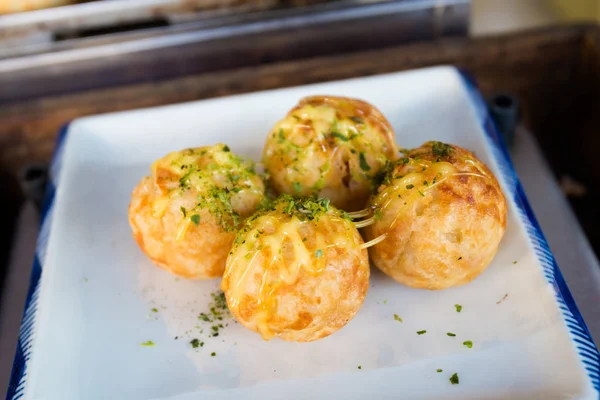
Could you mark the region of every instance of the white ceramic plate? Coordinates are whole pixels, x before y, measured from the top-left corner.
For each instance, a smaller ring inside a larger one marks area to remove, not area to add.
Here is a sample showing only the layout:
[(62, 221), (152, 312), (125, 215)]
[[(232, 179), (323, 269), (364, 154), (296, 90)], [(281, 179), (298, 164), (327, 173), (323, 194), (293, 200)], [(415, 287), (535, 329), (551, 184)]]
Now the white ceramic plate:
[[(292, 88), (74, 120), (62, 136), (53, 165), (48, 207), (43, 222), (30, 292), (8, 398), (49, 399), (276, 399), (353, 398), (426, 399), (598, 399), (600, 387), (599, 356), (527, 204), (505, 150), (489, 120), (479, 94), (466, 76), (450, 66)], [(510, 204), (506, 234), (490, 267), (472, 283), (445, 291), (416, 290), (399, 285), (374, 269), (366, 302), (356, 317), (340, 332), (313, 343), (264, 342), (260, 336), (231, 321), (218, 337), (207, 338), (210, 326), (196, 317), (207, 310), (211, 294), (218, 286), (218, 281), (197, 282), (178, 279), (153, 265), (135, 245), (126, 217), (131, 191), (155, 159), (173, 150), (224, 142), (235, 152), (258, 159), (268, 130), (303, 96), (317, 94), (347, 95), (367, 100), (382, 110), (395, 129), (398, 142), (405, 147), (417, 146), (428, 139), (450, 142), (473, 150), (498, 176)], [(206, 345), (194, 350), (189, 342), (196, 337)], [(448, 377), (457, 372), (461, 383), (452, 386)], [(154, 348), (139, 345), (151, 339)], [(467, 339), (473, 342), (472, 349), (462, 345)], [(463, 305), (459, 314), (454, 304)], [(404, 322), (393, 319), (397, 313)]]

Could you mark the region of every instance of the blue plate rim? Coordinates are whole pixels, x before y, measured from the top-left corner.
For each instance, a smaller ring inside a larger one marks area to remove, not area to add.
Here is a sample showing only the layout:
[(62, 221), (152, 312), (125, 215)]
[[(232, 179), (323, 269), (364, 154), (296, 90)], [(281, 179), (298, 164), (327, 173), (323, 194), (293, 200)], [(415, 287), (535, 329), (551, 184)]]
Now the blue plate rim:
[(567, 285), (530, 205), (516, 173), (508, 150), (487, 109), (487, 105), (482, 97), (475, 80), (469, 72), (462, 69), (456, 68), (459, 74), (467, 92), (469, 98), (475, 109), (476, 115), (482, 128), (491, 144), (496, 160), (499, 165), (501, 173), (509, 184), (521, 219), (525, 227), (537, 258), (541, 265), (544, 276), (554, 290), (559, 309), (581, 362), (600, 400), (600, 355), (583, 318)]
[(44, 263), (51, 223), (51, 218), (54, 202), (63, 150), (70, 124), (66, 123), (60, 130), (57, 137), (55, 149), (53, 153), (45, 195), (41, 213), (37, 244), (31, 272), (29, 285), (14, 359), (6, 396), (6, 400), (16, 400), (23, 398), (27, 374), (27, 366), (32, 353), (35, 316), (37, 311), (39, 285), (42, 269)]
[[(544, 276), (554, 289), (560, 311), (583, 367), (587, 373), (591, 383), (600, 398), (600, 354), (569, 290), (534, 214), (515, 171), (507, 148), (488, 112), (486, 104), (482, 97), (475, 80), (467, 71), (456, 68), (482, 129), (485, 133), (505, 181), (509, 183), (516, 204), (543, 271)], [(27, 377), (27, 367), (32, 353), (35, 316), (37, 311), (39, 284), (47, 247), (52, 213), (64, 147), (71, 123), (67, 123), (60, 129), (52, 159), (44, 203), (41, 215), (40, 228), (27, 296), (10, 379), (6, 396), (6, 400), (18, 400), (24, 396)]]

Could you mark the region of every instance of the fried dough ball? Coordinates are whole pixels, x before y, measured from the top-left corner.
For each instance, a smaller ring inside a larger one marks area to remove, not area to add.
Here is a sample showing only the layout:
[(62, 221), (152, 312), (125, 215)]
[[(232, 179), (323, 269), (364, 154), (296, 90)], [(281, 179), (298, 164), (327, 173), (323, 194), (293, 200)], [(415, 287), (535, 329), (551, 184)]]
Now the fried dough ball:
[(244, 160), (230, 152), (226, 145), (219, 145), (188, 149), (171, 153), (155, 162), (151, 168), (151, 176), (143, 178), (133, 192), (129, 210), (129, 220), (135, 240), (147, 256), (159, 266), (179, 276), (194, 279), (216, 278), (222, 276), (225, 266), (225, 261), (235, 236), (235, 231), (246, 217), (255, 211), (263, 199), (265, 187), (262, 178), (254, 171), (254, 162)]
[(390, 124), (379, 110), (364, 101), (344, 97), (322, 96), (305, 97), (285, 118), (277, 123), (267, 138), (263, 155), (263, 163), (270, 176), (272, 185), (277, 192), (300, 196), (311, 196), (329, 198), (332, 204), (347, 211), (353, 211), (363, 208), (369, 196), (376, 188), (377, 176), (388, 160), (398, 159), (398, 150)]
[(363, 240), (353, 224), (344, 213), (329, 205), (329, 200), (301, 199), (282, 195), (270, 209), (249, 218), (235, 240), (230, 254), (221, 287), (225, 294), (229, 308), (239, 322), (249, 329), (260, 333), (265, 341), (277, 336), (286, 341), (307, 342), (323, 338), (342, 328), (359, 310), (367, 294), (369, 277), (369, 264), (367, 251), (361, 247)]
[(375, 211), (375, 223), (365, 228), (366, 238), (378, 243), (369, 248), (371, 259), (378, 268), (397, 281), (414, 288), (443, 289), (468, 283), (480, 274), (492, 260), (505, 231), (507, 215), (507, 203), (499, 184), (490, 170), (470, 152), (460, 147), (439, 142), (428, 142), (420, 147), (406, 152), (406, 157), (398, 161), (370, 203)]

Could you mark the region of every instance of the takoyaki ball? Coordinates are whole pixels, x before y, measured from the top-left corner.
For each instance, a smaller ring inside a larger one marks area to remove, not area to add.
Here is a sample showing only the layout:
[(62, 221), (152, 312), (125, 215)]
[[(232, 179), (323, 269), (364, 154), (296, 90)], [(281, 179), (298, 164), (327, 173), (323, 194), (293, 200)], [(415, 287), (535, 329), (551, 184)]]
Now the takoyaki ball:
[(262, 201), (265, 189), (262, 178), (255, 171), (253, 162), (244, 160), (230, 152), (226, 145), (219, 145), (188, 149), (171, 153), (155, 162), (151, 168), (151, 176), (143, 178), (133, 192), (129, 210), (129, 220), (135, 240), (148, 257), (159, 266), (179, 276), (194, 279), (216, 278), (222, 276), (227, 256), (235, 236), (235, 231), (246, 217), (253, 213)]
[(363, 241), (358, 231), (345, 214), (329, 204), (329, 200), (302, 199), (284, 196), (275, 201), (272, 207), (249, 218), (237, 236), (229, 256), (221, 287), (225, 294), (229, 308), (237, 320), (248, 329), (260, 333), (265, 341), (277, 336), (285, 341), (308, 342), (323, 338), (339, 330), (351, 320), (362, 305), (368, 290), (369, 264), (367, 251), (361, 247)]
[(414, 288), (443, 289), (467, 283), (479, 275), (493, 259), (505, 231), (507, 215), (507, 203), (498, 182), (490, 170), (470, 152), (460, 147), (439, 142), (427, 142), (419, 148), (405, 152), (406, 157), (398, 161), (370, 203), (375, 213), (374, 224), (365, 228), (366, 240), (381, 241), (369, 248), (371, 259), (378, 268), (397, 281)]
[(390, 124), (379, 110), (364, 101), (344, 97), (322, 96), (306, 97), (282, 120), (277, 123), (268, 136), (263, 155), (263, 162), (276, 192), (299, 196), (312, 196), (330, 199), (332, 204), (347, 211), (354, 211), (364, 207), (370, 195), (376, 188), (377, 176), (388, 160), (398, 159), (398, 150)]

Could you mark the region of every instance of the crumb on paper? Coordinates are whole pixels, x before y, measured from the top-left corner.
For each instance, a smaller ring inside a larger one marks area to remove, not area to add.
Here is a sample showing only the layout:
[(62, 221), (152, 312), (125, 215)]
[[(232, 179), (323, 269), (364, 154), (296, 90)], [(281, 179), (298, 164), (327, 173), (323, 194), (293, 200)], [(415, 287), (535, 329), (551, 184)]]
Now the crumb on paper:
[(460, 313), (462, 310), (462, 305), (458, 304), (455, 304), (455, 306), (456, 312)]
[(508, 297), (508, 293), (506, 293), (500, 300), (496, 302), (496, 304), (500, 304)]
[(401, 322), (403, 322), (402, 318), (397, 315), (399, 314), (394, 314), (394, 320)]

